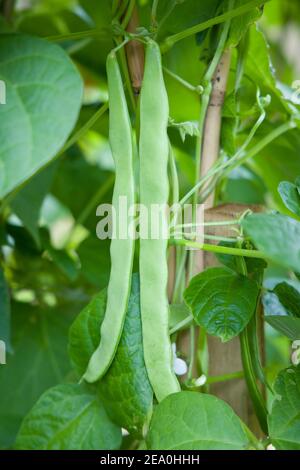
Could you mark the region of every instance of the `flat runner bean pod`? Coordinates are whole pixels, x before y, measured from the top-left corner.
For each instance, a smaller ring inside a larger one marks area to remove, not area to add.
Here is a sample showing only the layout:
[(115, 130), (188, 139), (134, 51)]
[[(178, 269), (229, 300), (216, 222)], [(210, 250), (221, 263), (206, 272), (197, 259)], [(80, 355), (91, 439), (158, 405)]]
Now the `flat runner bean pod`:
[(113, 195), (113, 206), (115, 210), (115, 232), (116, 238), (112, 239), (110, 248), (111, 264), (111, 270), (108, 288), (106, 312), (101, 328), (101, 338), (99, 346), (92, 356), (83, 378), (90, 383), (98, 380), (105, 374), (114, 358), (122, 332), (131, 288), (132, 269), (134, 252), (134, 238), (128, 236), (124, 239), (119, 239), (119, 197), (126, 197), (129, 208), (135, 201), (135, 190), (133, 166), (133, 149), (131, 124), (129, 115), (120, 72), (115, 52), (111, 52), (107, 60), (107, 70), (109, 94), (109, 138), (116, 169), (116, 176)]
[[(168, 240), (161, 237), (157, 239), (150, 239), (140, 239), (140, 272), (141, 306), (144, 354), (146, 367), (150, 382), (158, 401), (162, 400), (170, 394), (180, 391), (180, 387), (173, 370), (171, 346), (168, 330), (168, 324), (169, 310), (167, 294), (168, 269), (167, 260), (167, 250)], [(149, 215), (151, 204), (158, 204), (162, 207), (167, 205), (169, 192), (168, 173), (168, 160), (169, 148), (167, 130), (169, 113), (168, 100), (163, 78), (160, 50), (157, 44), (151, 40), (147, 45), (144, 78), (141, 92), (140, 107), (140, 140), (139, 144), (140, 158), (140, 203), (148, 208)], [(167, 219), (163, 221), (167, 226)]]

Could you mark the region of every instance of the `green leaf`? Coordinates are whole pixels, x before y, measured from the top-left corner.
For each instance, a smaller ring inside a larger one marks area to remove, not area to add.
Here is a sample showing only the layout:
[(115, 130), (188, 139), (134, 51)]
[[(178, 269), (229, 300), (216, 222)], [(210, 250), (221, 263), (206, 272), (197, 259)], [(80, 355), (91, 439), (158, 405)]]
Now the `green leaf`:
[(180, 392), (169, 396), (160, 403), (155, 409), (147, 438), (148, 448), (152, 450), (242, 450), (249, 447), (249, 441), (245, 430), (240, 420), (230, 407), (224, 402), (216, 397), (210, 395), (193, 392)]
[[(81, 219), (82, 215), (90, 206), (90, 212), (82, 223), (86, 227), (92, 232), (95, 232), (95, 227), (99, 219), (96, 215), (96, 210), (99, 204), (103, 202), (111, 202), (113, 182), (105, 195), (101, 197), (101, 188), (106, 185), (107, 180), (111, 177), (112, 173), (101, 169), (99, 158), (101, 155), (101, 151), (96, 152), (98, 160), (90, 162), (83, 156), (77, 148), (75, 149), (70, 149), (60, 162), (58, 170), (55, 175), (54, 183), (52, 187), (52, 194), (69, 209), (76, 220)], [(90, 202), (94, 202), (92, 207)], [(76, 197), (73, 196), (76, 191)]]
[(278, 190), (281, 197), (286, 207), (292, 212), (296, 215), (300, 217), (300, 200), (299, 187), (292, 183), (288, 182), (281, 182), (279, 185)]
[(287, 216), (279, 214), (252, 214), (243, 219), (242, 226), (246, 233), (250, 236), (256, 247), (264, 253), (266, 257), (273, 261), (273, 262), (289, 269), (292, 269), (299, 273), (300, 269), (300, 222), (297, 221)]
[(6, 83), (6, 105), (0, 106), (0, 119), (3, 124), (0, 129), (0, 197), (4, 196), (35, 173), (40, 168), (51, 160), (63, 145), (72, 129), (76, 121), (82, 98), (82, 81), (76, 69), (64, 51), (59, 47), (41, 39), (23, 35), (15, 35), (3, 34), (0, 38), (0, 79)]
[(300, 339), (300, 318), (296, 318), (288, 316), (280, 315), (268, 315), (264, 317), (266, 322), (272, 326), (276, 330), (293, 341)]
[(34, 176), (31, 180), (25, 187), (21, 189), (13, 200), (11, 204), (12, 209), (14, 212), (20, 219), (25, 227), (30, 233), (38, 245), (40, 244), (40, 240), (38, 227), (41, 207), (45, 197), (48, 192), (56, 169), (56, 165), (51, 165), (40, 173)]
[(251, 77), (252, 82), (259, 84), (260, 91), (262, 96), (265, 96), (271, 93), (272, 101), (270, 108), (277, 112), (289, 110), (289, 107), (281, 92), (277, 87), (274, 71), (270, 58), (269, 47), (264, 34), (259, 30), (256, 24), (249, 28), (249, 46), (247, 50), (245, 73), (248, 77)]
[(79, 385), (65, 384), (52, 388), (43, 394), (22, 423), (16, 442), (16, 449), (22, 450), (112, 450), (120, 447), (122, 437), (120, 428), (110, 422), (101, 403), (94, 393), (89, 392), (86, 388)]
[(274, 289), (274, 292), (277, 296), (282, 305), (283, 305), (289, 314), (300, 318), (300, 292), (292, 286), (286, 282), (283, 282), (276, 285)]
[(72, 305), (71, 313), (69, 307), (45, 309), (34, 307), (24, 303), (12, 303), (12, 340), (13, 354), (7, 354), (7, 364), (0, 367), (0, 387), (1, 391), (0, 410), (0, 448), (11, 446), (14, 441), (16, 433), (24, 416), (46, 389), (62, 381), (70, 369), (70, 365), (67, 354), (66, 339), (69, 326), (73, 318), (74, 306)]
[(265, 197), (266, 189), (263, 180), (245, 166), (240, 166), (230, 173), (226, 182), (224, 185), (224, 192), (221, 200), (226, 203), (251, 204), (263, 204), (265, 201)]
[(46, 253), (60, 270), (70, 281), (74, 281), (77, 279), (79, 271), (78, 263), (76, 261), (68, 252), (62, 249), (57, 249), (53, 248), (51, 242), (49, 234), (47, 230), (44, 228), (40, 230), (40, 234), (43, 248), (46, 249)]
[[(135, 433), (141, 433), (143, 426), (150, 416), (152, 409), (153, 394), (145, 368), (142, 344), (142, 334), (140, 312), (139, 285), (138, 275), (133, 275), (132, 289), (122, 335), (114, 361), (106, 374), (99, 384), (98, 391), (110, 417), (118, 424), (129, 431)], [(81, 376), (85, 371), (90, 357), (100, 342), (100, 327), (104, 317), (106, 302), (106, 290), (102, 290), (76, 319), (70, 330), (69, 350), (72, 361)]]
[[(245, 258), (245, 262), (247, 267), (247, 271), (249, 275), (256, 276), (260, 277), (263, 273), (264, 269), (267, 267), (267, 263), (263, 259), (253, 258)], [(228, 268), (239, 273), (240, 271), (238, 260), (238, 257), (231, 255), (219, 253), (215, 255), (219, 262)], [(219, 246), (230, 247), (236, 247), (236, 242), (228, 242), (230, 241), (224, 242), (223, 241), (219, 243)], [(249, 249), (249, 246), (247, 247), (243, 245), (242, 249), (243, 248)]]
[(271, 413), (268, 420), (269, 424), (269, 432), (272, 444), (279, 450), (300, 450), (300, 366), (297, 367), (289, 368), (283, 371), (278, 375), (274, 388), (277, 395), (273, 403)]
[(72, 364), (80, 376), (84, 374), (91, 356), (100, 341), (100, 328), (105, 315), (106, 299), (107, 294), (105, 288), (91, 300), (91, 301), (82, 311), (77, 317), (70, 328), (69, 335), (69, 354)]
[(256, 282), (231, 270), (220, 267), (208, 269), (193, 278), (185, 292), (184, 297), (194, 316), (195, 321), (206, 330), (209, 334), (220, 337), (223, 342), (228, 341), (239, 334), (247, 325), (255, 310), (259, 289)]
[(102, 288), (107, 285), (109, 277), (110, 268), (109, 245), (109, 240), (100, 240), (94, 236), (91, 235), (81, 243), (77, 251), (81, 264), (82, 275), (87, 279), (87, 281), (94, 285), (98, 288)]
[[(294, 181), (296, 175), (300, 175), (300, 161), (299, 157), (300, 141), (300, 134), (298, 128), (287, 132), (276, 139), (262, 150), (254, 159), (249, 162), (256, 173), (261, 177), (281, 212), (286, 210), (278, 191), (278, 187), (283, 178), (286, 180)], [(258, 130), (254, 143), (256, 144), (274, 129), (274, 124), (265, 122), (259, 132)], [(278, 112), (278, 108), (273, 112)]]
[(5, 342), (6, 350), (8, 350), (11, 348), (10, 343), (10, 300), (8, 288), (6, 280), (3, 271), (0, 266), (0, 340)]
[[(249, 26), (259, 19), (262, 15), (262, 11), (259, 7), (255, 7), (246, 14), (233, 19), (231, 23), (230, 33), (228, 40), (228, 46), (236, 47), (240, 41), (247, 31)], [(249, 0), (236, 0), (234, 7), (236, 8), (244, 4), (249, 2)]]
[(169, 310), (170, 313), (169, 318), (169, 328), (170, 332), (175, 328), (177, 332), (177, 329), (178, 325), (181, 325), (180, 330), (186, 328), (191, 324), (193, 319), (190, 310), (185, 303), (177, 303), (175, 304), (171, 304)]
[(199, 8), (198, 0), (181, 1), (173, 0), (160, 0), (158, 3), (158, 23), (160, 23), (162, 19), (167, 19), (160, 26), (159, 30), (160, 34), (166, 32), (169, 34), (178, 32), (183, 30), (198, 23), (200, 23), (214, 16), (217, 8), (221, 3), (221, 0), (201, 0), (201, 8)]

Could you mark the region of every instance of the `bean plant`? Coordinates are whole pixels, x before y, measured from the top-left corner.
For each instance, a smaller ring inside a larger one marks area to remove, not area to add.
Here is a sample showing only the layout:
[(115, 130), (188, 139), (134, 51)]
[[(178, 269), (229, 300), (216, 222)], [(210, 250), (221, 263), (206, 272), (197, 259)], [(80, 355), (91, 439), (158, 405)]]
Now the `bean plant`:
[[(298, 33), (300, 10), (297, 0), (49, 0), (29, 1), (0, 0), (0, 449), (51, 450), (300, 450), (300, 127), (299, 58), (285, 38)], [(163, 209), (160, 213), (158, 236), (153, 236), (139, 205), (150, 213), (154, 204)], [(135, 234), (119, 235), (128, 216), (122, 203), (135, 208), (131, 218)], [(109, 207), (115, 211), (111, 223)]]

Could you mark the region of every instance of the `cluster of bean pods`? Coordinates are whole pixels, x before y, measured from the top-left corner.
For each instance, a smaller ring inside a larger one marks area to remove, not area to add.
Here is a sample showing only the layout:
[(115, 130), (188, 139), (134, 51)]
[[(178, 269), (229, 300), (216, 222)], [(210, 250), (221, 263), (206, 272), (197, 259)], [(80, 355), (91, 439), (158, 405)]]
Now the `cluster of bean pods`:
[[(169, 309), (167, 294), (168, 269), (167, 260), (167, 240), (163, 237), (156, 239), (149, 238), (140, 239), (139, 263), (141, 311), (145, 365), (156, 399), (160, 401), (170, 394), (180, 391), (180, 386), (173, 370), (171, 346), (168, 327)], [(168, 165), (169, 149), (167, 131), (169, 112), (168, 100), (163, 78), (160, 48), (154, 41), (148, 40), (146, 48), (145, 69), (140, 99), (139, 175), (140, 203), (150, 210), (151, 204), (167, 205), (169, 196)], [(84, 379), (89, 382), (94, 382), (102, 378), (113, 360), (122, 333), (131, 285), (132, 270), (135, 245), (132, 237), (122, 241), (117, 237), (111, 241), (111, 271), (108, 289), (108, 296), (105, 317), (101, 327), (101, 342), (91, 358)], [(109, 90), (110, 115), (109, 138), (116, 169), (116, 178), (113, 197), (113, 204), (118, 214), (119, 196), (126, 196), (129, 205), (134, 203), (135, 191), (133, 164), (133, 145), (131, 124), (121, 76), (115, 51), (107, 58), (107, 71)]]

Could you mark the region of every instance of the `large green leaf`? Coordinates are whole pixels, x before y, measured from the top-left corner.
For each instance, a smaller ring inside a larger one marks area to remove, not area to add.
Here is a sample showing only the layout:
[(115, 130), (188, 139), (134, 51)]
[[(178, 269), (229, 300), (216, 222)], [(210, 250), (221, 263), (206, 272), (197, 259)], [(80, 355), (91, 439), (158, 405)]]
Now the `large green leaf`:
[(243, 228), (255, 244), (257, 248), (263, 252), (267, 258), (284, 267), (295, 270), (296, 272), (300, 272), (300, 222), (297, 221), (287, 216), (279, 214), (253, 214), (243, 219), (242, 224)]
[(69, 312), (66, 306), (62, 309), (55, 308), (47, 309), (36, 308), (24, 303), (13, 303), (12, 308), (12, 340), (13, 354), (7, 354), (7, 364), (0, 367), (0, 387), (1, 391), (0, 410), (0, 448), (9, 447), (13, 443), (16, 433), (23, 418), (39, 397), (46, 389), (62, 381), (70, 369), (70, 365), (67, 354), (66, 339), (69, 326), (73, 318), (73, 314)]
[(201, 0), (201, 8), (199, 8), (198, 0), (180, 1), (174, 0), (161, 0), (158, 4), (158, 19), (160, 35), (175, 33), (194, 25), (205, 21), (214, 16), (218, 6), (221, 4), (222, 0)]
[(288, 105), (277, 87), (274, 69), (271, 62), (269, 48), (268, 44), (263, 33), (258, 28), (256, 24), (249, 28), (249, 44), (247, 52), (245, 67), (245, 74), (249, 77), (251, 77), (251, 81), (255, 83), (259, 86), (262, 96), (266, 96), (267, 94), (271, 94), (272, 100), (271, 109), (268, 111), (280, 112), (288, 109)]
[(107, 285), (109, 277), (110, 267), (109, 246), (110, 240), (100, 240), (94, 236), (91, 235), (81, 243), (77, 251), (81, 264), (81, 272), (88, 282), (101, 289)]
[(46, 168), (40, 173), (34, 176), (31, 180), (25, 187), (21, 189), (13, 200), (11, 206), (14, 213), (19, 217), (23, 224), (30, 233), (38, 245), (40, 242), (39, 232), (38, 227), (41, 207), (45, 197), (49, 191), (53, 176), (56, 169), (56, 164), (53, 164)]
[(300, 217), (300, 197), (299, 186), (290, 182), (281, 182), (279, 185), (278, 190), (281, 197), (285, 205), (288, 209), (299, 217)]
[[(111, 418), (121, 426), (134, 433), (141, 433), (143, 426), (150, 416), (152, 408), (153, 395), (145, 367), (143, 354), (140, 309), (139, 282), (138, 275), (133, 275), (132, 289), (122, 335), (113, 363), (104, 377), (99, 383), (99, 394)], [(76, 319), (70, 330), (69, 350), (72, 361), (80, 375), (84, 373), (90, 357), (100, 342), (100, 327), (104, 317), (106, 301), (106, 289), (98, 294)]]
[(0, 340), (5, 342), (6, 347), (7, 351), (10, 347), (10, 301), (8, 288), (6, 280), (3, 271), (0, 266)]
[[(295, 177), (300, 174), (300, 161), (299, 157), (300, 145), (300, 134), (297, 129), (293, 129), (280, 136), (263, 149), (249, 162), (255, 171), (263, 180), (277, 206), (282, 211), (286, 210), (278, 191), (278, 186), (282, 180), (287, 180), (294, 181)], [(256, 144), (274, 129), (274, 124), (270, 123), (264, 123), (260, 131), (258, 131), (254, 140), (254, 144)], [(278, 121), (277, 127), (281, 124)]]
[(204, 327), (209, 334), (220, 337), (224, 342), (229, 340), (240, 333), (246, 326), (254, 312), (259, 291), (258, 283), (229, 269), (220, 267), (215, 267), (206, 270), (193, 278), (184, 295), (185, 301), (191, 309), (195, 320), (200, 326)]
[[(96, 210), (99, 204), (111, 201), (112, 194), (113, 180), (111, 183), (111, 188), (108, 188), (107, 193), (101, 197), (101, 189), (107, 182), (111, 176), (110, 172), (102, 170), (97, 162), (89, 163), (77, 149), (68, 152), (61, 161), (55, 177), (51, 192), (55, 196), (70, 210), (75, 219), (81, 219), (87, 208), (90, 207), (90, 212), (81, 223), (94, 232), (97, 223), (99, 219), (96, 216)], [(76, 190), (76, 197), (73, 196)], [(91, 206), (91, 201), (94, 204)]]
[(44, 393), (23, 421), (16, 442), (16, 448), (26, 450), (104, 450), (119, 449), (121, 442), (121, 429), (109, 421), (103, 406), (95, 394), (90, 392), (80, 385), (66, 384), (57, 386)]
[(296, 318), (288, 316), (280, 315), (266, 315), (265, 318), (266, 322), (272, 326), (276, 330), (290, 339), (294, 341), (300, 339), (300, 318)]
[[(247, 31), (248, 27), (261, 17), (262, 11), (260, 7), (255, 7), (247, 13), (241, 16), (234, 18), (231, 22), (231, 26), (228, 41), (228, 45), (233, 46), (233, 47), (237, 46)], [(236, 8), (244, 4), (249, 3), (249, 0), (237, 0), (234, 5), (235, 9)]]
[(275, 389), (276, 395), (268, 421), (269, 421), (269, 432), (272, 443), (277, 449), (286, 450), (300, 450), (300, 366), (297, 367), (289, 368), (280, 373), (275, 383)]
[(7, 104), (0, 107), (0, 119), (2, 123), (0, 130), (0, 197), (4, 196), (18, 185), (30, 177), (40, 168), (52, 159), (65, 142), (75, 123), (81, 103), (82, 91), (82, 81), (73, 64), (63, 50), (57, 46), (40, 39), (24, 35), (13, 35), (3, 34), (0, 38), (0, 79), (6, 83), (6, 98)]
[(230, 407), (224, 402), (216, 397), (210, 395), (193, 392), (181, 392), (169, 396), (165, 399), (156, 407), (151, 423), (147, 439), (148, 448), (152, 450), (242, 450), (249, 447), (249, 441), (245, 429), (240, 420)]
[(69, 354), (73, 365), (80, 376), (84, 374), (90, 358), (100, 341), (100, 327), (104, 318), (106, 303), (106, 288), (96, 295), (77, 317), (71, 326), (69, 333)]
[(300, 292), (294, 287), (286, 282), (283, 282), (276, 285), (274, 289), (274, 292), (277, 296), (280, 302), (285, 308), (288, 313), (289, 314), (300, 318)]

